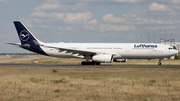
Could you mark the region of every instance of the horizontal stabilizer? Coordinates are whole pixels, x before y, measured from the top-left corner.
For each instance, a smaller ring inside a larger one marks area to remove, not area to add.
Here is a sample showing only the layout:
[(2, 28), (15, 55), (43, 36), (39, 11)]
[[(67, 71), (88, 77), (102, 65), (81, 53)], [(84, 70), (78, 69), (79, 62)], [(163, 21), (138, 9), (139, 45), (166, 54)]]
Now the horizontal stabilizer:
[(19, 43), (4, 43), (7, 44), (14, 45), (18, 47), (21, 47), (21, 44)]

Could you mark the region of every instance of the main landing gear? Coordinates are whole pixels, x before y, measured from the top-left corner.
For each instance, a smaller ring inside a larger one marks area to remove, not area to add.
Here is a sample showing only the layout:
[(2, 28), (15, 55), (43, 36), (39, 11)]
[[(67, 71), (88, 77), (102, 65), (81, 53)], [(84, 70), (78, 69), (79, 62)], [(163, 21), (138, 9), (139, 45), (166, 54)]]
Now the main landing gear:
[(100, 65), (101, 63), (100, 62), (96, 62), (92, 61), (93, 62), (89, 61), (83, 61), (82, 60), (81, 65)]
[(159, 66), (162, 65), (161, 60), (160, 58), (158, 64)]

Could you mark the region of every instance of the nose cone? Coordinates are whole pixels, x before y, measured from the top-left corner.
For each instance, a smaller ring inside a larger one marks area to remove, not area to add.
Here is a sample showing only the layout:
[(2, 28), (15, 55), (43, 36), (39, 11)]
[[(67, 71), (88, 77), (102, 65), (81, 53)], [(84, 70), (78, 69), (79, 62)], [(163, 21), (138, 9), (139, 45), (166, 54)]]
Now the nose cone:
[(178, 54), (179, 53), (176, 49), (175, 52), (175, 54)]
[(172, 53), (174, 55), (178, 54), (180, 52), (176, 50), (173, 50)]

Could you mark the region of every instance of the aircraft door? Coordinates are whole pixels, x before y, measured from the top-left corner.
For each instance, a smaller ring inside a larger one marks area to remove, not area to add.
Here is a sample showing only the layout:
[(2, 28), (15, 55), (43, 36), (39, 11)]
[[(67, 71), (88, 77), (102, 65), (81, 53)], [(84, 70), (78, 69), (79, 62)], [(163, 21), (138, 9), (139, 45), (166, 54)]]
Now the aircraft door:
[(158, 50), (155, 48), (154, 47), (153, 53), (156, 58), (157, 54)]
[(125, 51), (125, 52), (128, 56), (130, 53), (130, 45), (127, 45)]
[(157, 56), (159, 56), (163, 55), (163, 51), (162, 47), (159, 46), (157, 53)]

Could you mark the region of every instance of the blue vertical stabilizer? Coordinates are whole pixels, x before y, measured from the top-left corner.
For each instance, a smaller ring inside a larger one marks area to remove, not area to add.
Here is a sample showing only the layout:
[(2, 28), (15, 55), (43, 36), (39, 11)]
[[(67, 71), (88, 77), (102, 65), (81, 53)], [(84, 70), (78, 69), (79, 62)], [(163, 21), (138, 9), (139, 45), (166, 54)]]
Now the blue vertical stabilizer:
[(47, 55), (41, 48), (39, 45), (39, 42), (41, 42), (37, 39), (35, 37), (26, 27), (22, 22), (18, 21), (14, 21), (14, 24), (18, 34), (19, 38), (21, 42), (22, 48), (35, 52), (40, 54)]

